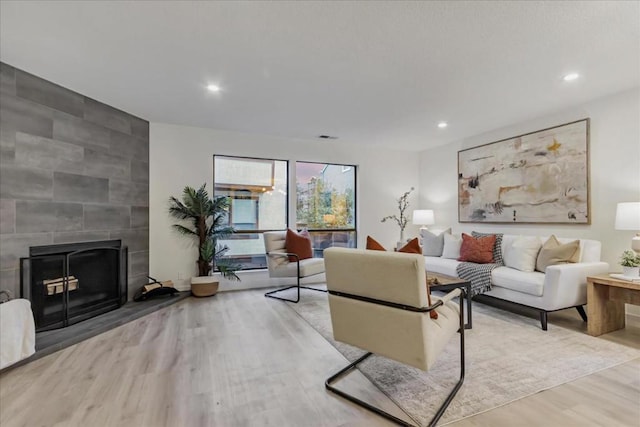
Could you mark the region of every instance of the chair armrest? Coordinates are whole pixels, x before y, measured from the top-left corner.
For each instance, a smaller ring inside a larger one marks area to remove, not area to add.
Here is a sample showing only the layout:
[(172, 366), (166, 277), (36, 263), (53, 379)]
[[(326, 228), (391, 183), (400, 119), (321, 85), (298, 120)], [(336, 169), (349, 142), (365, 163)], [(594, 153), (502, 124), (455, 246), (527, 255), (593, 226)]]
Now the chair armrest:
[(423, 311), (428, 312), (429, 312), (443, 305), (447, 302), (458, 296), (462, 294), (462, 289), (460, 288), (456, 288), (448, 293), (442, 297), (436, 297), (439, 299), (434, 303)]
[(462, 293), (462, 289), (460, 288), (456, 288), (448, 293), (442, 297), (439, 297), (443, 304), (449, 301), (458, 296)]
[(280, 252), (267, 252), (266, 254), (267, 256), (276, 257), (276, 256), (285, 257), (289, 258), (291, 256), (296, 258), (296, 261), (294, 262), (299, 262), (300, 260), (298, 255), (294, 253)]

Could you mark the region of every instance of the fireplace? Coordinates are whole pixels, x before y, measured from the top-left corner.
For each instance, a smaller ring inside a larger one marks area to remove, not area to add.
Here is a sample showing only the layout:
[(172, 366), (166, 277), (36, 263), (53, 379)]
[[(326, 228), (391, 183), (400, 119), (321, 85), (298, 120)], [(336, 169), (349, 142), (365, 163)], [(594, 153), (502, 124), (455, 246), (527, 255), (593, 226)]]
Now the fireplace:
[(22, 297), (31, 301), (37, 332), (64, 327), (98, 315), (117, 308), (127, 301), (127, 247), (123, 247), (120, 240), (88, 242), (29, 247), (29, 258), (21, 258), (20, 268)]

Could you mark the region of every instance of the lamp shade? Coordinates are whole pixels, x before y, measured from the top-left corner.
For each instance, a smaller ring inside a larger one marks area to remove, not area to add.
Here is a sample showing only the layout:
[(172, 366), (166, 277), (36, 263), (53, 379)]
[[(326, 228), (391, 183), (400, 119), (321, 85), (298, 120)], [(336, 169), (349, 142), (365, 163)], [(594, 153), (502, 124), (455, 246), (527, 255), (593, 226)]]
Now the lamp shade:
[(640, 230), (640, 202), (625, 202), (617, 204), (615, 223), (615, 230), (633, 230), (637, 231)]
[(430, 225), (435, 224), (434, 214), (434, 210), (414, 210), (413, 213), (412, 223), (418, 225)]

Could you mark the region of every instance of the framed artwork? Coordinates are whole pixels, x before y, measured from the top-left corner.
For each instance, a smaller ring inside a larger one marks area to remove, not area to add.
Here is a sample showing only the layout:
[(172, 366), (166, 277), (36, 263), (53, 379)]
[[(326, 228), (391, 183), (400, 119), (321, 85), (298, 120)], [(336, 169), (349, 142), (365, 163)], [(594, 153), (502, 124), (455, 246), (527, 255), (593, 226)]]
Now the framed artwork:
[(590, 224), (589, 157), (589, 133), (590, 119), (577, 121), (464, 150), (458, 151), (458, 215), (460, 223), (518, 223), (541, 224)]

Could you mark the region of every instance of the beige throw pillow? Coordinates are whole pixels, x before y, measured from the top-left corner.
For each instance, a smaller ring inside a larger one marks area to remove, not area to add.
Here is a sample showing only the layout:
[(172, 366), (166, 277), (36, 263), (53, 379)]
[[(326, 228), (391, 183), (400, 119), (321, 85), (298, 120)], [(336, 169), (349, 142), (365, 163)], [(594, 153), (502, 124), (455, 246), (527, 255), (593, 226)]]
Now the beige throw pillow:
[(553, 234), (542, 246), (538, 255), (536, 263), (536, 270), (543, 272), (545, 272), (547, 266), (560, 264), (575, 263), (579, 261), (580, 251), (579, 239), (562, 245)]

